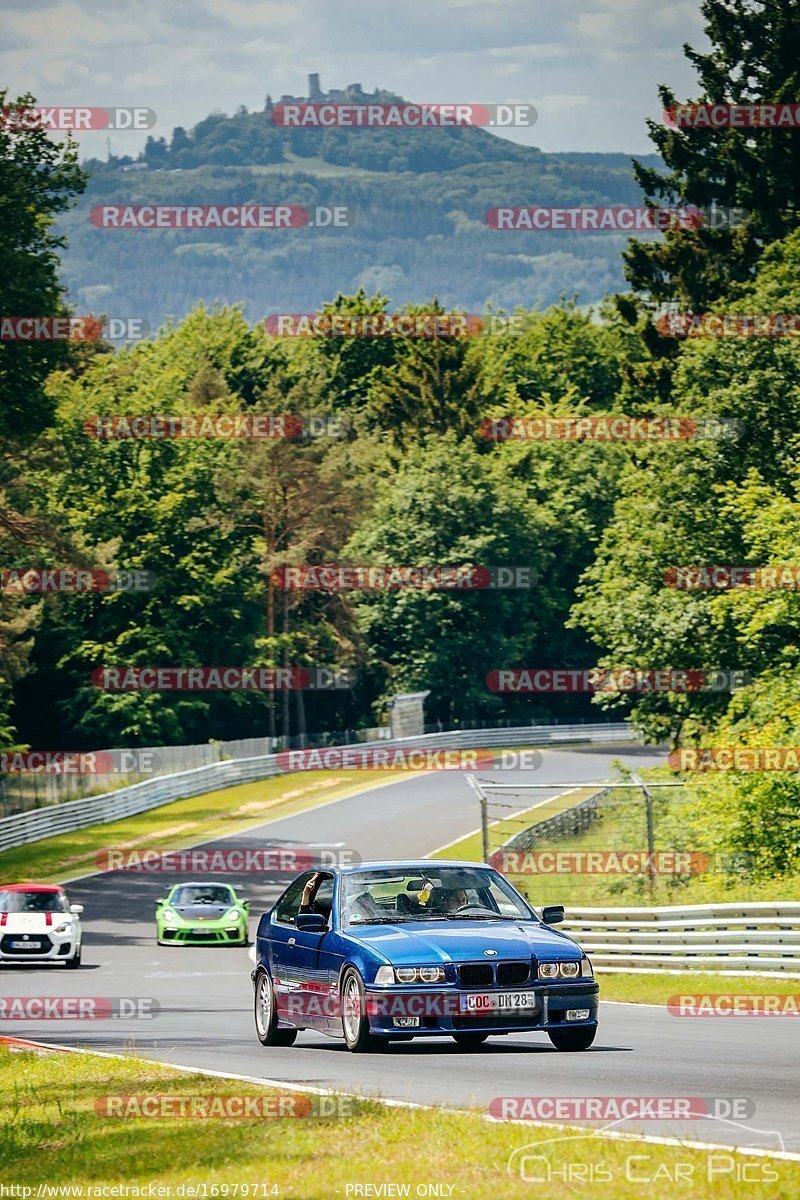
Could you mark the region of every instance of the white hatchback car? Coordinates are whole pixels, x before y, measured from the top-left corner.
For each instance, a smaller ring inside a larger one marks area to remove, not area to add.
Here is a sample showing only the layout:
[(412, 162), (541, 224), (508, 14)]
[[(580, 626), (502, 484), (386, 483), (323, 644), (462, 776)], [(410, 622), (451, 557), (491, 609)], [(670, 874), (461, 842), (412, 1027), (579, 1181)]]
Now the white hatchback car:
[(68, 968), (78, 968), (81, 960), (81, 928), (79, 914), (83, 912), (83, 905), (70, 905), (63, 889), (58, 885), (15, 884), (0, 886), (0, 963), (45, 962), (63, 962)]

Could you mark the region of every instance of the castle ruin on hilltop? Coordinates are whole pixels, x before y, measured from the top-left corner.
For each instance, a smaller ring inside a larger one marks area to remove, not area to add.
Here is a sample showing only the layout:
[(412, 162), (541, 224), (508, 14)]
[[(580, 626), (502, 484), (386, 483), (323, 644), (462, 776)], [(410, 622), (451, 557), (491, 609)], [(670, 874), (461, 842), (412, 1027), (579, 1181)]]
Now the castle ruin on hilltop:
[[(322, 91), (320, 85), (320, 77), (318, 73), (310, 73), (308, 77), (308, 96), (281, 95), (276, 103), (280, 104), (325, 103), (342, 103), (359, 104), (380, 103), (395, 103), (403, 100), (401, 96), (382, 89), (377, 89), (372, 92), (364, 92), (360, 83), (353, 83), (342, 89), (332, 89), (327, 92)], [(264, 111), (269, 114), (275, 106), (270, 94), (267, 94)]]

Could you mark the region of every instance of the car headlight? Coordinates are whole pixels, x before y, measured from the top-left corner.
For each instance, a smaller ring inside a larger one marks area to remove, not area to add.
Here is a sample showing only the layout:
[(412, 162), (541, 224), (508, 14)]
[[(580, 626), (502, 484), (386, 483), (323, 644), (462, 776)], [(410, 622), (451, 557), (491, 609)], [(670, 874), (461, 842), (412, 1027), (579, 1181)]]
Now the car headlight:
[(581, 960), (581, 977), (586, 978), (594, 978), (592, 966), (588, 957), (584, 956)]
[(228, 921), (235, 921), (239, 919), (242, 914), (237, 908), (232, 908), (226, 915), (224, 919)]
[(378, 970), (375, 977), (375, 983), (380, 985), (395, 983), (409, 984), (418, 983), (437, 983), (445, 981), (445, 969), (441, 966), (403, 967), (382, 966)]
[(70, 921), (68, 920), (63, 922), (55, 928), (54, 932), (57, 934), (62, 934), (67, 932), (71, 930), (72, 926)]
[(561, 978), (574, 978), (578, 977), (581, 971), (581, 963), (573, 961), (539, 963), (538, 977), (546, 979)]
[(179, 921), (179, 916), (171, 910), (164, 910), (162, 915), (167, 924), (177, 924)]

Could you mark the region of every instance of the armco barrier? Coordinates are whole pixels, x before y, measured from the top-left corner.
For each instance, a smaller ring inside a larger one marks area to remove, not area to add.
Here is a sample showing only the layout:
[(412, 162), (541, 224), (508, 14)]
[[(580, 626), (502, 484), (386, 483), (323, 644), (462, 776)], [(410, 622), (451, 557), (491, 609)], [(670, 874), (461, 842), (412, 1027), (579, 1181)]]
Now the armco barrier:
[[(224, 761), (170, 775), (160, 776), (95, 797), (79, 799), (0, 819), (0, 851), (100, 823), (107, 823), (181, 799), (211, 791), (282, 774), (275, 754)], [(635, 739), (631, 728), (627, 723), (607, 724), (539, 726), (438, 733), (403, 739), (381, 739), (380, 748), (448, 747), (456, 749), (547, 745), (582, 742), (621, 742)]]
[(566, 907), (566, 922), (560, 927), (580, 944), (597, 968), (629, 970), (633, 969), (665, 971), (692, 970), (744, 972), (800, 972), (800, 902), (745, 902), (701, 905), (617, 908), (601, 907)]
[(610, 788), (602, 788), (570, 808), (558, 813), (554, 816), (532, 824), (527, 828), (512, 837), (499, 848), (503, 851), (529, 851), (534, 849), (542, 839), (557, 840), (578, 837), (590, 828), (597, 816), (601, 799), (608, 794)]

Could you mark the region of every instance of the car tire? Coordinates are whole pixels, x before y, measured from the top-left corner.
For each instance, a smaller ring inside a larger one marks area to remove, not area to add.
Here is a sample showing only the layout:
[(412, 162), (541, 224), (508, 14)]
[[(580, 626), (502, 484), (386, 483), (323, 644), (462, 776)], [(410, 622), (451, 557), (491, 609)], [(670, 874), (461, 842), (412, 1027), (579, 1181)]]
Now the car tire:
[(78, 969), (81, 964), (81, 952), (80, 947), (73, 956), (66, 961), (66, 965), (67, 969)]
[(555, 1030), (547, 1034), (556, 1050), (569, 1052), (582, 1051), (589, 1049), (595, 1040), (597, 1030), (596, 1026), (571, 1029)]
[(381, 1040), (369, 1032), (369, 1020), (366, 1010), (366, 992), (359, 972), (354, 967), (347, 967), (341, 979), (340, 986), (341, 1014), (343, 1035), (348, 1049), (354, 1053), (368, 1052), (378, 1050), (381, 1046)]
[(472, 1050), (470, 1049), (478, 1049), (489, 1037), (489, 1033), (485, 1033), (463, 1032), (452, 1035), (455, 1041), (462, 1049)]
[(282, 1029), (278, 1027), (278, 1019), (272, 982), (267, 972), (262, 969), (256, 973), (254, 992), (254, 1009), (256, 1032), (259, 1040), (263, 1046), (290, 1046), (294, 1043), (298, 1031), (294, 1029)]

